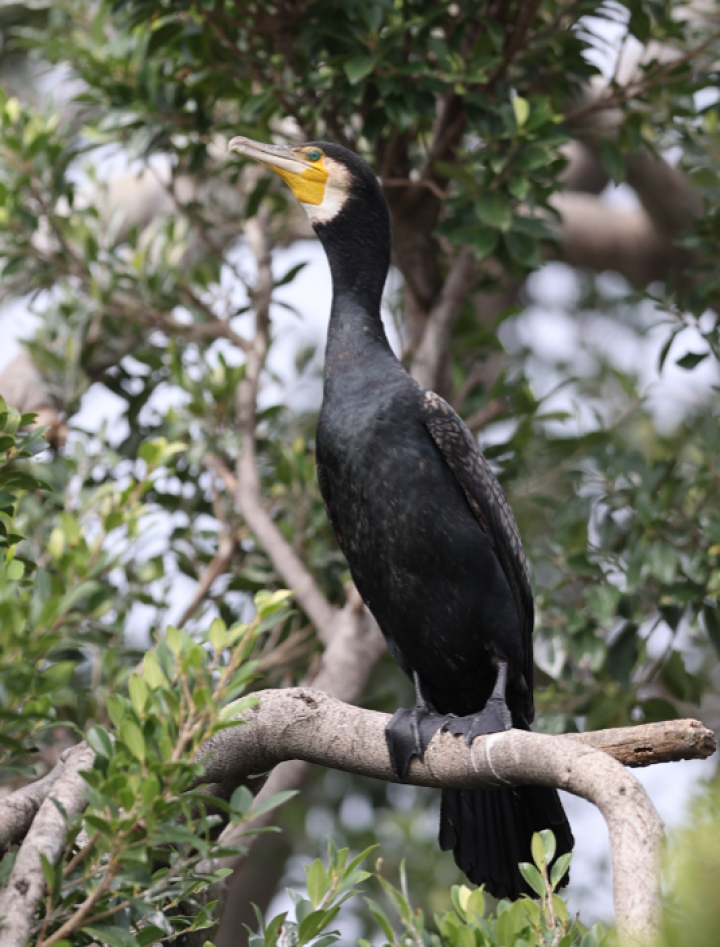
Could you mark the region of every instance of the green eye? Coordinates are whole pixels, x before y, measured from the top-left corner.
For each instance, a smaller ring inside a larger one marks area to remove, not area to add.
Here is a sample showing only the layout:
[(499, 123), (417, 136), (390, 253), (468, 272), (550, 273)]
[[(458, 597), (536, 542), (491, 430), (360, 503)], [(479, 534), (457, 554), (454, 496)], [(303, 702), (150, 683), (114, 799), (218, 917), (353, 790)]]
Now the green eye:
[(312, 148), (307, 152), (307, 156), (310, 161), (316, 162), (321, 158), (322, 154), (320, 150), (316, 148)]

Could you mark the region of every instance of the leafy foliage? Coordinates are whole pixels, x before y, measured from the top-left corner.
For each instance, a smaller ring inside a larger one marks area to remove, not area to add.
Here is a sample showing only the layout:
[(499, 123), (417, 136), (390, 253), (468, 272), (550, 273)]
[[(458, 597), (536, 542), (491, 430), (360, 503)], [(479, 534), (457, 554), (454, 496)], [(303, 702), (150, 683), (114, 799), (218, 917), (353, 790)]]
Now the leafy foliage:
[(665, 859), (669, 893), (663, 919), (663, 931), (660, 940), (661, 947), (677, 947), (687, 941), (688, 931), (692, 930), (692, 941), (699, 947), (710, 947), (717, 935), (718, 923), (718, 904), (711, 894), (711, 880), (717, 872), (718, 846), (720, 831), (720, 799), (716, 781), (706, 784), (693, 802), (689, 819), (683, 827), (671, 833)]
[[(570, 918), (565, 903), (553, 890), (567, 867), (571, 856), (565, 856), (549, 878), (547, 866), (554, 852), (555, 842), (552, 833), (548, 831), (533, 837), (534, 865), (523, 865), (523, 872), (542, 896), (540, 904), (525, 895), (515, 903), (501, 900), (495, 910), (486, 910), (486, 897), (482, 888), (471, 889), (464, 885), (453, 886), (451, 893), (452, 908), (436, 915), (434, 919), (436, 932), (426, 924), (424, 911), (412, 907), (408, 892), (408, 882), (404, 862), (400, 870), (401, 888), (394, 887), (382, 874), (382, 859), (378, 860), (374, 876), (383, 894), (398, 916), (401, 928), (398, 933), (384, 906), (372, 897), (364, 897), (377, 929), (372, 941), (390, 947), (425, 944), (429, 947), (488, 947), (510, 944), (526, 947), (612, 947), (617, 943), (614, 932), (607, 932), (598, 923), (590, 930)], [(338, 939), (337, 931), (325, 932), (333, 922), (342, 903), (358, 893), (351, 888), (372, 876), (357, 867), (369, 852), (364, 852), (348, 863), (348, 849), (338, 850), (330, 843), (327, 867), (318, 859), (306, 869), (306, 883), (310, 901), (293, 891), (287, 891), (295, 906), (297, 921), (287, 921), (287, 913), (279, 914), (266, 924), (260, 919), (260, 933), (250, 937), (251, 947), (274, 947), (278, 944), (304, 945), (320, 934), (315, 945), (330, 945)], [(359, 947), (368, 947), (371, 941), (360, 938)]]
[[(537, 614), (538, 724), (553, 731), (661, 719), (693, 711), (718, 688), (712, 676), (720, 649), (717, 429), (711, 389), (671, 431), (658, 424), (638, 377), (593, 341), (593, 327), (643, 340), (662, 316), (659, 372), (677, 367), (691, 379), (718, 359), (719, 118), (716, 34), (661, 3), (546, 0), (536, 4), (405, 0), (246, 2), (35, 2), (7, 33), (7, 48), (56, 65), (74, 80), (69, 103), (36, 107), (3, 92), (0, 102), (0, 252), (3, 299), (26, 299), (38, 322), (26, 347), (72, 427), (67, 449), (35, 458), (37, 435), (17, 433), (29, 421), (8, 410), (0, 444), (6, 485), (0, 484), (0, 676), (3, 779), (16, 781), (47, 770), (61, 747), (88, 731), (99, 755), (92, 785), (97, 817), (111, 826), (69, 873), (73, 889), (51, 878), (49, 936), (103, 877), (121, 878), (131, 902), (115, 914), (131, 932), (141, 912), (133, 887), (141, 877), (158, 904), (186, 897), (185, 880), (154, 864), (182, 806), (176, 793), (192, 779), (194, 743), (179, 740), (190, 713), (205, 713), (222, 666), (212, 640), (252, 621), (258, 592), (277, 593), (286, 583), (236, 510), (231, 486), (215, 477), (216, 461), (231, 475), (242, 449), (237, 394), (246, 379), (258, 294), (254, 260), (233, 242), (246, 220), (262, 218), (276, 244), (299, 233), (292, 202), (277, 182), (226, 156), (229, 135), (339, 140), (362, 152), (380, 173), (398, 225), (409, 203), (424, 207), (423, 226), (410, 228), (430, 246), (420, 279), (397, 253), (407, 288), (427, 308), (461, 247), (470, 246), (483, 267), (451, 335), (446, 392), (482, 438), (517, 515), (532, 568)], [(676, 153), (698, 204), (680, 241), (687, 256), (662, 284), (610, 294), (588, 276), (574, 275), (578, 295), (571, 314), (583, 340), (571, 362), (522, 345), (525, 312), (496, 300), (559, 250), (553, 196), (565, 185), (567, 143), (574, 137), (596, 153), (613, 182), (625, 181), (638, 155)], [(501, 923), (531, 929), (532, 906), (501, 907), (483, 927), (450, 905), (451, 868), (434, 851), (431, 794), (367, 784), (334, 774), (320, 777), (284, 811), (294, 851), (313, 858), (327, 833), (355, 852), (382, 838), (391, 875), (406, 847), (413, 846), (414, 884), (463, 944), (483, 943)], [(270, 515), (333, 605), (342, 602), (347, 569), (328, 527), (314, 474), (314, 404), (296, 405), (273, 376), (272, 357), (282, 342), (275, 331), (255, 420), (259, 476)], [(312, 668), (320, 647), (301, 611), (256, 629), (254, 668), (272, 683), (296, 681)], [(612, 80), (599, 100), (587, 95), (608, 25), (626, 30), (624, 45), (656, 41), (679, 55), (647, 56), (629, 86)], [(174, 859), (192, 874), (213, 848), (214, 813), (198, 814), (197, 839), (177, 836)], [(386, 711), (411, 698), (389, 660), (375, 674), (366, 702)], [(286, 305), (302, 270), (272, 264), (274, 306)], [(413, 306), (394, 303), (407, 363), (418, 341)], [(298, 354), (293, 380), (318, 390), (315, 342)], [(104, 428), (76, 413), (102, 400), (117, 405), (117, 421)], [(214, 566), (223, 540), (231, 549), (219, 572), (189, 613), (185, 605)], [(611, 108), (618, 124), (594, 137), (584, 123)], [(115, 889), (110, 881), (92, 911), (113, 910)], [(161, 200), (145, 204), (144, 180), (162, 181)], [(182, 680), (193, 680), (201, 705), (183, 704)], [(440, 156), (432, 151), (438, 122), (452, 142)], [(176, 773), (156, 751), (182, 745)], [(313, 887), (345, 870), (313, 868)], [(235, 818), (248, 814), (245, 794), (230, 806)], [(347, 798), (371, 817), (353, 823)], [(333, 908), (311, 899), (305, 918)], [(156, 809), (143, 805), (157, 779)], [(138, 869), (118, 856), (120, 838)], [(143, 651), (159, 655), (135, 671)], [(171, 649), (180, 640), (194, 663)], [(130, 222), (122, 214), (136, 187)]]

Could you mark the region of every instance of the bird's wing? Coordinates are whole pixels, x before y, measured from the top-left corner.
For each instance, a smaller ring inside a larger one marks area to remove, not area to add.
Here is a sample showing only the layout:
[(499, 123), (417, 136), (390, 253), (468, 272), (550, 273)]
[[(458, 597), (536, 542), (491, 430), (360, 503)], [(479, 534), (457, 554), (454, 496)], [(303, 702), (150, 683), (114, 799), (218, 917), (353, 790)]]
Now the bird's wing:
[(343, 554), (347, 557), (347, 553), (344, 547), (343, 538), (338, 525), (336, 517), (333, 515), (332, 496), (330, 481), (326, 467), (317, 456), (316, 468), (319, 486), (326, 510), (327, 515), (334, 534)]
[(422, 394), (422, 407), (425, 424), (431, 436), (463, 490), (473, 513), (481, 528), (490, 538), (515, 600), (522, 632), (525, 657), (524, 677), (529, 690), (530, 710), (532, 715), (533, 670), (532, 639), (534, 619), (534, 608), (527, 563), (514, 515), (499, 483), (467, 427), (448, 403), (432, 391), (424, 390)]

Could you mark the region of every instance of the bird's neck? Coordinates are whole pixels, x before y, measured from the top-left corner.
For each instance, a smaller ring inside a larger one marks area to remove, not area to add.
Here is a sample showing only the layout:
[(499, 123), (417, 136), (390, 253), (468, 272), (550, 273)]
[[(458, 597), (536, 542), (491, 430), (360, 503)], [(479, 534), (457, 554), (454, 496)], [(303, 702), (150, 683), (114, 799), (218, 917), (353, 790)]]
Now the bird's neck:
[(376, 231), (364, 221), (364, 226), (356, 226), (351, 217), (347, 222), (336, 221), (314, 228), (323, 245), (331, 271), (334, 300), (362, 305), (367, 311), (379, 315), (381, 298), (390, 263), (390, 234)]
[(395, 357), (389, 344), (380, 315), (379, 304), (370, 309), (353, 295), (334, 294), (327, 340), (326, 359), (326, 368), (344, 363), (348, 370), (361, 369), (368, 359), (376, 360), (381, 356)]
[(328, 337), (327, 360), (346, 359), (379, 350), (392, 354), (383, 326), (380, 313), (381, 298), (390, 263), (390, 241), (389, 224), (384, 220), (351, 219), (342, 221), (338, 220), (316, 228), (316, 232), (323, 245), (330, 266), (333, 288), (333, 299)]

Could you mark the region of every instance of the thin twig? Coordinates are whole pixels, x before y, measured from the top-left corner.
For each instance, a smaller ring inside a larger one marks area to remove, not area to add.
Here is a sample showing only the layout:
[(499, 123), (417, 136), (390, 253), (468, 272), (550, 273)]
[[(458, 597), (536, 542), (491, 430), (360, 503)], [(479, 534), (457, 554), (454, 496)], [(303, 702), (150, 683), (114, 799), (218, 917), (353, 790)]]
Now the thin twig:
[(660, 83), (671, 77), (671, 73), (683, 65), (688, 64), (720, 37), (720, 27), (714, 31), (701, 43), (686, 52), (682, 55), (666, 63), (658, 65), (654, 70), (650, 70), (644, 79), (614, 90), (608, 94), (589, 101), (565, 113), (564, 121), (570, 123), (574, 122), (590, 113), (620, 106), (648, 91)]
[(180, 628), (186, 624), (205, 597), (215, 579), (224, 573), (231, 559), (236, 546), (236, 540), (234, 535), (222, 530), (217, 553), (204, 571), (197, 584), (193, 597), (176, 624)]
[(481, 408), (468, 417), (465, 422), (468, 428), (473, 434), (477, 434), (498, 417), (508, 406), (506, 399), (497, 398), (490, 401)]
[[(256, 403), (260, 378), (269, 344), (270, 304), (274, 285), (266, 215), (261, 207), (256, 217), (246, 222), (246, 239), (256, 259), (257, 271), (257, 282), (251, 294), (256, 312), (256, 330), (247, 357), (245, 377), (238, 384), (237, 405), (240, 431), (243, 437), (242, 448), (237, 462), (234, 495), (241, 514), (287, 586), (294, 591), (297, 601), (315, 626), (321, 640), (325, 643), (329, 641), (334, 624), (336, 611), (328, 602), (313, 578), (263, 506), (256, 454)], [(215, 470), (222, 471), (222, 462), (216, 459), (213, 464)], [(228, 471), (222, 474), (225, 484), (231, 483)]]

